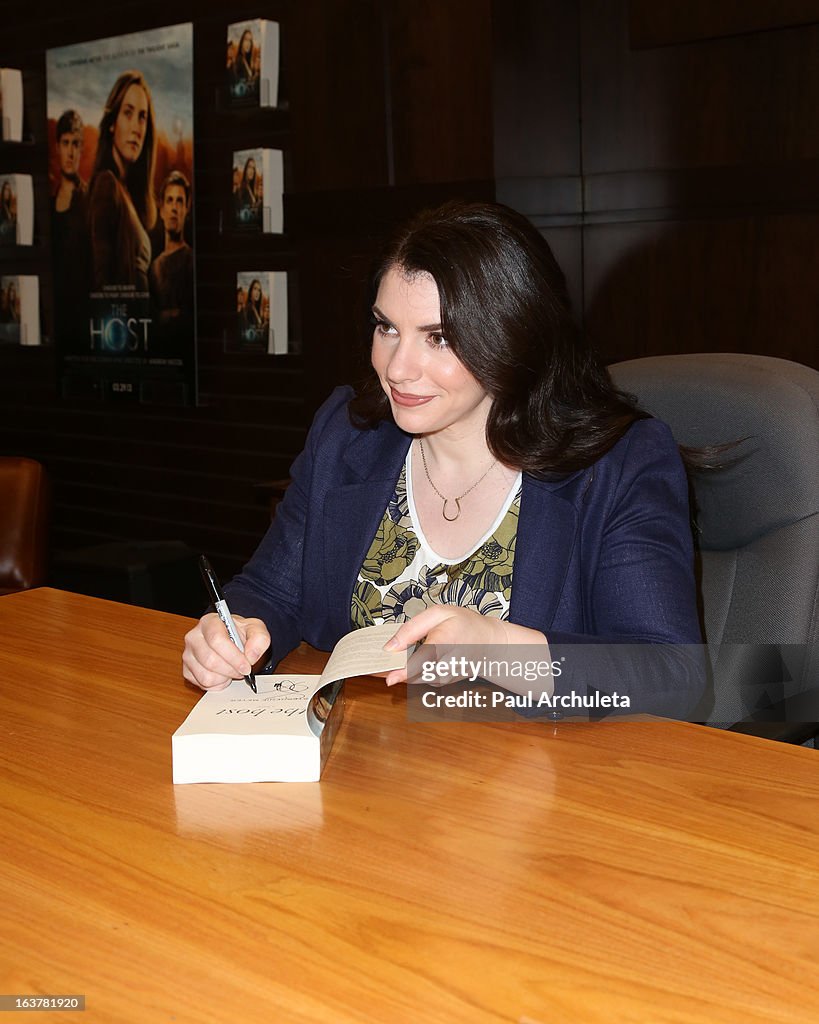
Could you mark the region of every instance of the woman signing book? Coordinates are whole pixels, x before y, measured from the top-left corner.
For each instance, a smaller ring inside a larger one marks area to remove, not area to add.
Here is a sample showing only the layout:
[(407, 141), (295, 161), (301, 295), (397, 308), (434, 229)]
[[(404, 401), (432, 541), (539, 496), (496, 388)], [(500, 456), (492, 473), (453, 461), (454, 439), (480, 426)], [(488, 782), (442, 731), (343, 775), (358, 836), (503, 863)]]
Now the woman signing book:
[[(385, 621), (401, 624), (391, 643), (397, 651), (424, 639), (434, 645), (570, 646), (661, 645), (663, 670), (620, 681), (633, 694), (632, 709), (685, 716), (701, 696), (704, 680), (696, 602), (686, 473), (671, 431), (617, 391), (572, 319), (565, 280), (545, 240), (525, 218), (505, 206), (455, 202), (421, 214), (392, 238), (377, 263), (372, 282), (371, 378), (360, 389), (338, 388), (318, 412), (272, 525), (248, 564), (225, 589), (245, 644), (245, 656), (231, 643), (216, 616), (206, 615), (186, 637), (183, 665), (185, 677), (203, 688), (221, 688), (268, 652), (273, 665), (302, 640), (327, 651), (352, 628)], [(405, 678), (402, 670), (388, 674), (389, 684)]]

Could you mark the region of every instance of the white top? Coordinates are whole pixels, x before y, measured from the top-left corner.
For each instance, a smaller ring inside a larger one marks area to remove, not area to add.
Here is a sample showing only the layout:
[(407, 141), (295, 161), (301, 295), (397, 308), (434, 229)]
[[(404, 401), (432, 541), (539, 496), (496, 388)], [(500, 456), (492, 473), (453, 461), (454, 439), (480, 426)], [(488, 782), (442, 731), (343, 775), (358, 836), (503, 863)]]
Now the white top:
[(522, 479), (518, 473), (496, 518), (483, 537), (459, 558), (442, 558), (430, 545), (421, 528), (413, 496), (410, 450), (390, 501), (359, 573), (352, 600), (351, 619), (353, 627), (405, 621), (432, 604), (453, 604), (503, 619), (508, 619)]

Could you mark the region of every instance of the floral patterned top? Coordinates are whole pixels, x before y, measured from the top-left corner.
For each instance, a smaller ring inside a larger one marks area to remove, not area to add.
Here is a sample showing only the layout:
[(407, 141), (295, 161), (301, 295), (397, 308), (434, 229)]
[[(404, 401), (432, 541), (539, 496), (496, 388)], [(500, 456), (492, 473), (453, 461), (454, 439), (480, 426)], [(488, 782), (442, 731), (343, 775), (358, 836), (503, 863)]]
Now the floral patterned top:
[(520, 473), (495, 521), (472, 553), (457, 559), (445, 559), (436, 554), (427, 543), (419, 524), (412, 495), (411, 459), (409, 453), (394, 492), (359, 573), (352, 597), (351, 620), (353, 628), (389, 622), (403, 622), (433, 603), (450, 604), (471, 608), (482, 614), (507, 619), (511, 597), (514, 558), (521, 494)]

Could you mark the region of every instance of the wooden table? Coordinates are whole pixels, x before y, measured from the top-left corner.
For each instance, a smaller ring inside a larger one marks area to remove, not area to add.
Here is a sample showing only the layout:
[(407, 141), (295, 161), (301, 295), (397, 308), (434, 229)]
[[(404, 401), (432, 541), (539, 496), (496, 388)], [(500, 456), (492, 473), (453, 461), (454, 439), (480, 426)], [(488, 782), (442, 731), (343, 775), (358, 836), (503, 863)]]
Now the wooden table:
[[(819, 753), (678, 723), (540, 724), (408, 723), (404, 695), (371, 680), (350, 684), (346, 718), (320, 785), (172, 786), (170, 737), (198, 697), (181, 679), (179, 654), (188, 619), (45, 589), (0, 599), (0, 814), (0, 993), (85, 993), (87, 1022), (304, 1022), (576, 1024), (817, 1021), (819, 1016)], [(65, 1019), (65, 1014), (37, 1013), (27, 1021)]]

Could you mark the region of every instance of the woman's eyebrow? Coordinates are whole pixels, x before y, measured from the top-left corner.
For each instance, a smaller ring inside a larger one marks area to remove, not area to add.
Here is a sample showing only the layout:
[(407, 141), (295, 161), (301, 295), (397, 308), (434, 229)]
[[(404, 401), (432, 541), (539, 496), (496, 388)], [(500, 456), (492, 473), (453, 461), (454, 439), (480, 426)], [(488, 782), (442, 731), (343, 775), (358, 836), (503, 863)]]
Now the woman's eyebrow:
[[(416, 330), (429, 333), (440, 332), (442, 328), (442, 324), (438, 323), (436, 324), (422, 325), (418, 325)], [(374, 304), (372, 307), (372, 312), (375, 316), (391, 326), (395, 326), (393, 322)]]
[(376, 317), (393, 326), (392, 323), (386, 315), (374, 304), (372, 307), (372, 312)]

